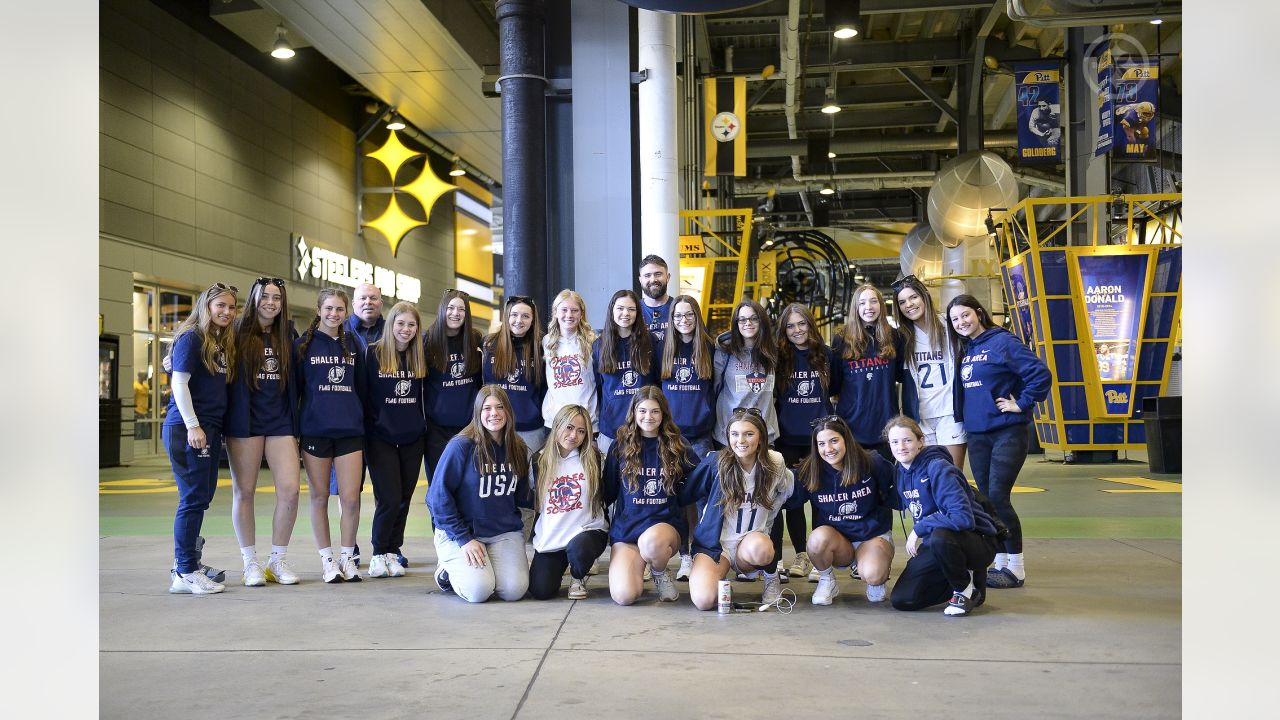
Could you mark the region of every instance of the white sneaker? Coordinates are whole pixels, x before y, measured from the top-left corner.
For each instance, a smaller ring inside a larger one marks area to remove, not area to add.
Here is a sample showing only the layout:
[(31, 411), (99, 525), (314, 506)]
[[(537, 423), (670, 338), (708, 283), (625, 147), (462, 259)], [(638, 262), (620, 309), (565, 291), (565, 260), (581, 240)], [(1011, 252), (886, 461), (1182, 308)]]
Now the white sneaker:
[(180, 594), (185, 593), (197, 595), (221, 593), (225, 590), (225, 586), (215, 582), (201, 571), (192, 572), (184, 575), (171, 570), (171, 583), (169, 593)]
[(758, 576), (758, 571), (753, 571), (749, 573), (742, 573), (740, 572), (735, 574), (735, 581), (740, 582), (754, 582)]
[(780, 578), (778, 573), (768, 573), (763, 573), (764, 588), (762, 596), (762, 603), (770, 605), (778, 601), (781, 596)]
[(378, 555), (376, 554), (371, 557), (369, 565), (368, 576), (372, 578), (379, 578), (388, 577), (389, 573), (385, 555)]
[(260, 562), (254, 560), (247, 564), (244, 569), (243, 578), (243, 584), (248, 587), (256, 587), (265, 586), (266, 582), (264, 569)]
[(573, 579), (570, 584), (568, 591), (568, 599), (575, 600), (586, 599), (588, 596), (585, 577), (584, 579)]
[(869, 602), (876, 603), (883, 602), (886, 597), (886, 587), (885, 583), (880, 585), (866, 585), (866, 595)]
[(783, 563), (780, 559), (776, 566), (775, 571), (780, 582), (785, 584), (790, 582), (789, 576)]
[(652, 579), (652, 574), (650, 566), (646, 564), (643, 571), (642, 576), (642, 581), (646, 582)]
[(855, 580), (860, 580), (862, 579), (858, 571), (856, 563), (850, 565), (849, 570), (850, 577)]
[(833, 574), (826, 576), (820, 575), (817, 586), (812, 597), (812, 603), (815, 605), (831, 605), (834, 598), (839, 595), (839, 589), (837, 583)]
[(802, 552), (797, 554), (787, 573), (790, 577), (799, 578), (805, 577), (809, 574), (813, 567), (811, 562), (808, 557), (807, 552)]
[(343, 581), (343, 576), (338, 564), (332, 557), (328, 558), (322, 558), (322, 578), (325, 583), (339, 583)]
[(681, 581), (687, 581), (692, 571), (693, 565), (693, 559), (691, 555), (687, 554), (680, 554), (681, 559), (679, 568), (676, 575), (676, 580)]
[(675, 602), (679, 597), (679, 593), (668, 573), (654, 573), (652, 577), (660, 601), (669, 602)]
[(402, 577), (406, 574), (404, 566), (400, 563), (398, 555), (389, 553), (385, 555), (387, 572), (390, 577)]
[(820, 576), (819, 571), (815, 568), (811, 566), (807, 577), (807, 581), (811, 583), (818, 583)]
[(297, 575), (287, 563), (285, 556), (281, 555), (278, 559), (274, 558), (270, 559), (266, 565), (265, 576), (267, 580), (275, 582), (282, 585), (293, 585), (298, 583), (299, 579)]
[(338, 565), (344, 581), (349, 582), (360, 582), (362, 578), (359, 573), (358, 566), (353, 556), (345, 556), (339, 561)]

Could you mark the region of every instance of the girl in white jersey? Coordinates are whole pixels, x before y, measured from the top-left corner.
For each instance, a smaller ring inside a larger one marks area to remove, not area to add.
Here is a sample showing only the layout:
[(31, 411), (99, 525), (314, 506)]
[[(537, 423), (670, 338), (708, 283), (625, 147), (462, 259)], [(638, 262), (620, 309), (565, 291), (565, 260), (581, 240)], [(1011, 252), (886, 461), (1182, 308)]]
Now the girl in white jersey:
[(542, 413), (545, 427), (550, 428), (559, 410), (566, 405), (575, 404), (585, 407), (590, 414), (593, 432), (597, 429), (598, 423), (596, 380), (592, 360), (592, 344), (598, 335), (588, 322), (585, 301), (577, 292), (565, 288), (555, 298), (552, 304), (552, 316), (542, 340), (547, 388), (542, 404)]
[(767, 427), (757, 408), (738, 408), (729, 418), (725, 448), (704, 460), (694, 473), (692, 483), (705, 496), (701, 508), (701, 518), (694, 532), (694, 564), (689, 583), (690, 595), (695, 606), (704, 611), (717, 605), (718, 583), (730, 570), (742, 574), (762, 573), (764, 578), (763, 604), (775, 602), (781, 594), (774, 547), (769, 533), (779, 512), (794, 494), (794, 479), (781, 454), (769, 449)]
[(941, 445), (950, 454), (956, 467), (963, 467), (967, 444), (967, 437), (963, 424), (954, 417), (953, 387), (956, 364), (953, 350), (940, 315), (936, 313), (930, 293), (914, 275), (909, 275), (891, 284), (897, 301), (894, 306), (895, 319), (904, 337), (907, 350), (904, 360), (903, 399), (902, 408), (904, 414), (918, 421), (927, 445)]

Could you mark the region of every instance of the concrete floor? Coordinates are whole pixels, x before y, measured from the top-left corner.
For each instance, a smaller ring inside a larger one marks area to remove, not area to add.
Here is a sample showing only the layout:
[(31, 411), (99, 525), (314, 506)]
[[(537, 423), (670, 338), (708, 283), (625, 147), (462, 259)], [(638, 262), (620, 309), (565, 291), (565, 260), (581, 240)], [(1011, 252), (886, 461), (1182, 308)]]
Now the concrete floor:
[[(184, 698), (185, 717), (554, 718), (576, 717), (743, 718), (839, 713), (870, 717), (926, 716), (1166, 718), (1181, 715), (1181, 476), (1152, 475), (1141, 453), (1127, 463), (1067, 466), (1052, 452), (1029, 458), (1014, 499), (1026, 531), (1028, 584), (1019, 590), (990, 590), (986, 605), (969, 618), (945, 618), (939, 608), (909, 614), (866, 602), (862, 583), (840, 572), (841, 594), (830, 608), (810, 605), (814, 585), (795, 579), (788, 585), (799, 597), (794, 612), (721, 615), (694, 610), (682, 582), (680, 602), (658, 605), (650, 587), (638, 605), (622, 609), (609, 600), (605, 575), (590, 578), (588, 600), (471, 604), (437, 590), (431, 578), (434, 557), (425, 506), (415, 504), (404, 553), (413, 563), (406, 578), (323, 585), (304, 506), (291, 546), (291, 561), (304, 580), (296, 587), (243, 588), (229, 517), (230, 492), (227, 472), (205, 523), (206, 563), (228, 569), (227, 592), (211, 597), (167, 594), (175, 493), (167, 463), (142, 464), (100, 472), (100, 710), (103, 717), (153, 718), (174, 716), (176, 697)], [(273, 495), (260, 487), (258, 501), (259, 553), (266, 552)], [(758, 599), (758, 583), (735, 583), (735, 599)], [(373, 501), (365, 494), (360, 536), (366, 544)], [(894, 576), (905, 563), (900, 529)], [(1099, 478), (1138, 478), (1124, 483)]]

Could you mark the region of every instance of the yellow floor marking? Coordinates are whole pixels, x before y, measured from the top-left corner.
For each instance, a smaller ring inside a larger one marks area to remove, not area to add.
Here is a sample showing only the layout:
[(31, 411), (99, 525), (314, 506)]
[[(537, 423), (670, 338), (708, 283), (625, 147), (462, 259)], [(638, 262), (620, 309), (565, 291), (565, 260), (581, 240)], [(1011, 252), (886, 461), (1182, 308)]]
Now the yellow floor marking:
[[(100, 495), (114, 495), (176, 493), (177, 487), (175, 481), (151, 478), (132, 479), (101, 481), (99, 485)], [(274, 493), (275, 489), (268, 476), (266, 480), (268, 484), (261, 484), (264, 479), (260, 478), (257, 493)], [(220, 479), (217, 484), (217, 488), (230, 488), (233, 480), (227, 479)], [(362, 494), (372, 495), (372, 483), (366, 482)], [(300, 486), (300, 493), (306, 495), (309, 491), (309, 486), (303, 482)]]
[[(1042, 488), (1027, 486), (1016, 486), (1012, 488), (1011, 493), (1033, 493), (1046, 492), (1046, 489)], [(977, 487), (976, 483), (972, 480), (968, 480), (969, 484), (976, 489)]]
[(1147, 493), (1182, 493), (1182, 483), (1177, 483), (1140, 477), (1125, 477), (1111, 478), (1103, 477), (1098, 479), (1108, 482), (1129, 485), (1135, 485), (1142, 489), (1102, 489), (1101, 492), (1120, 494)]

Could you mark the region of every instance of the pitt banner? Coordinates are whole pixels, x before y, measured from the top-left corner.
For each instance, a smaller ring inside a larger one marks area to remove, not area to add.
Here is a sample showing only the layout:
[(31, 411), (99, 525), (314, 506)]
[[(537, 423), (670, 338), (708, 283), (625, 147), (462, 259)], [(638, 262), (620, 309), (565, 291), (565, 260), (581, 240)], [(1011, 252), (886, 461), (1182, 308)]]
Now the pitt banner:
[(1148, 256), (1144, 254), (1124, 254), (1120, 252), (1074, 256), (1096, 362), (1097, 376), (1100, 382), (1106, 417), (1127, 417), (1131, 415), (1135, 375), (1147, 292)]
[(1098, 122), (1094, 156), (1102, 156), (1111, 150), (1113, 143), (1113, 105), (1111, 93), (1111, 79), (1112, 65), (1110, 47), (1104, 44), (1094, 51), (1098, 54), (1097, 63), (1097, 70), (1098, 88), (1096, 101)]
[(707, 123), (705, 141), (706, 151), (704, 176), (723, 175), (746, 176), (746, 78), (741, 76), (727, 78), (709, 78), (704, 80), (704, 110)]
[(1120, 61), (1114, 68), (1112, 86), (1114, 113), (1114, 138), (1113, 153), (1115, 157), (1139, 159), (1151, 157), (1150, 151), (1156, 144), (1156, 116), (1158, 105), (1159, 66), (1156, 60), (1140, 61)]
[(1032, 62), (1015, 65), (1017, 113), (1018, 157), (1022, 163), (1049, 162), (1063, 162), (1062, 143), (1060, 90), (1060, 69), (1057, 61)]

